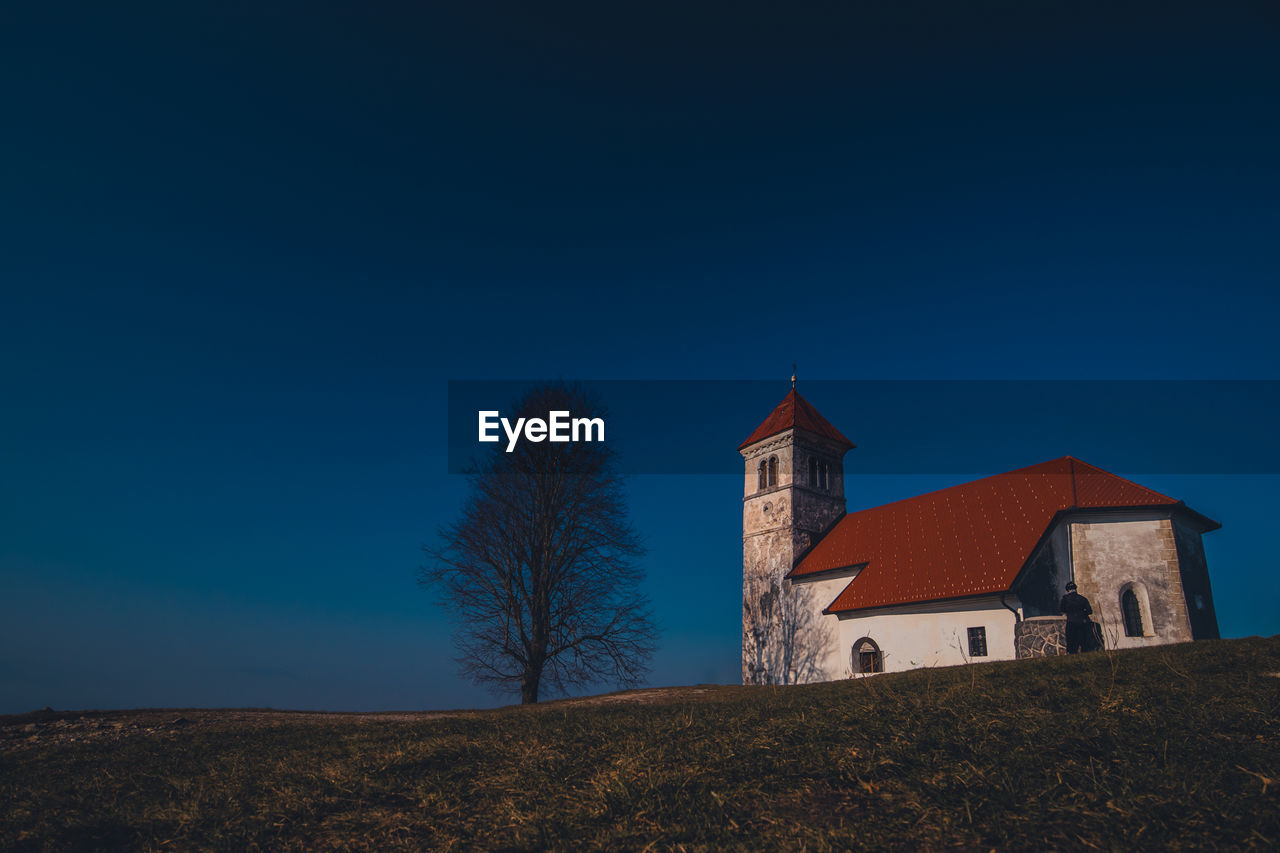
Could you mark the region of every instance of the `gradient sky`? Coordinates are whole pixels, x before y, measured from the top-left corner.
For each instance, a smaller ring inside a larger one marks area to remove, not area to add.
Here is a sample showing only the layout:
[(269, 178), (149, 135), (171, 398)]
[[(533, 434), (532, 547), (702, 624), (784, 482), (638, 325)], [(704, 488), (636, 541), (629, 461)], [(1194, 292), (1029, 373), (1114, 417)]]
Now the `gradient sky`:
[[(446, 382), (461, 379), (777, 379), (780, 400), (794, 360), (811, 379), (1280, 379), (1280, 13), (1274, 3), (867, 2), (796, 4), (237, 3), (67, 4), (47, 1), (0, 8), (0, 709), (179, 706), (369, 709), (477, 706), (500, 701), (455, 677), (444, 614), (414, 582), (420, 547), (457, 510), (466, 482), (446, 473)], [(630, 481), (633, 521), (648, 542), (649, 591), (663, 632), (652, 683), (732, 682), (738, 676), (741, 478), (729, 476), (637, 476)], [(1221, 626), (1226, 637), (1280, 632), (1274, 535), (1280, 478), (1270, 474), (1162, 474), (1141, 480), (1225, 523), (1205, 540)], [(961, 476), (858, 476), (850, 455), (850, 510), (953, 483)], [(777, 400), (770, 399), (723, 442), (728, 455)], [(1119, 458), (1088, 461), (1131, 474)]]

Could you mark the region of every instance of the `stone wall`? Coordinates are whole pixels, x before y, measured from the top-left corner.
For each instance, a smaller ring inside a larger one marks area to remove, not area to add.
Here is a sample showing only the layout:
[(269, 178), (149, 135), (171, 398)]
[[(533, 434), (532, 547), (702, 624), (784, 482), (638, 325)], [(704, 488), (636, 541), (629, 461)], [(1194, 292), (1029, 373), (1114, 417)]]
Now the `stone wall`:
[[(836, 618), (822, 616), (821, 609), (829, 600), (820, 600), (818, 589), (793, 587), (785, 578), (799, 557), (844, 514), (842, 447), (831, 442), (799, 436), (793, 428), (742, 449), (744, 464), (743, 535), (743, 636), (742, 683), (790, 683), (827, 680), (838, 676), (829, 670), (840, 661)], [(807, 482), (809, 456), (823, 457), (831, 467), (831, 488), (821, 489)], [(759, 464), (777, 459), (777, 480), (773, 485), (759, 488)]]
[(1023, 620), (1015, 624), (1014, 632), (1016, 657), (1020, 659), (1034, 657), (1054, 656), (1065, 654), (1065, 619), (1061, 617), (1031, 617)]
[[(1171, 520), (1167, 517), (1142, 520), (1072, 522), (1071, 528), (1074, 569), (1080, 593), (1090, 600), (1093, 610), (1093, 620), (1101, 625), (1107, 648), (1128, 648), (1189, 641), (1193, 639)], [(1122, 597), (1126, 589), (1133, 589), (1142, 613), (1142, 635), (1127, 636), (1122, 615)]]

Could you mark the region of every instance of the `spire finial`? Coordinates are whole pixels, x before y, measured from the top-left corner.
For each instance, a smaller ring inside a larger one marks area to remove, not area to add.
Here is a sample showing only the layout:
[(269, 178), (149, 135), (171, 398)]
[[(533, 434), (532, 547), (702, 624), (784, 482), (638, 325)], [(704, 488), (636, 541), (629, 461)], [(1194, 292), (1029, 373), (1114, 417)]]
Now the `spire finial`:
[(793, 390), (796, 386), (797, 376), (797, 367), (795, 363), (793, 363), (793, 372), (791, 376), (791, 384)]

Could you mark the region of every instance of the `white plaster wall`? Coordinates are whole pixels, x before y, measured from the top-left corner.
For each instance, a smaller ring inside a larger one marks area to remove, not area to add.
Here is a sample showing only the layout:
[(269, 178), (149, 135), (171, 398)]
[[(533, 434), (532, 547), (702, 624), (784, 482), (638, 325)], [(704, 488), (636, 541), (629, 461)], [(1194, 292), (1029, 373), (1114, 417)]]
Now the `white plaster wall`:
[(820, 677), (816, 681), (828, 681), (848, 677), (848, 653), (843, 648), (838, 617), (834, 615), (823, 615), (822, 610), (834, 601), (848, 584), (854, 575), (850, 574), (840, 578), (794, 584), (793, 588), (815, 615), (812, 627), (812, 643), (823, 649)]
[[(957, 601), (928, 605), (914, 605), (874, 611), (871, 615), (840, 617), (841, 677), (853, 677), (852, 652), (854, 644), (864, 637), (872, 639), (880, 648), (885, 672), (995, 660), (1015, 659), (1014, 630), (1015, 614), (1001, 605), (997, 597)], [(985, 626), (988, 652), (987, 657), (969, 658), (967, 628)], [(1005, 600), (1016, 609), (1020, 604), (1008, 595)]]

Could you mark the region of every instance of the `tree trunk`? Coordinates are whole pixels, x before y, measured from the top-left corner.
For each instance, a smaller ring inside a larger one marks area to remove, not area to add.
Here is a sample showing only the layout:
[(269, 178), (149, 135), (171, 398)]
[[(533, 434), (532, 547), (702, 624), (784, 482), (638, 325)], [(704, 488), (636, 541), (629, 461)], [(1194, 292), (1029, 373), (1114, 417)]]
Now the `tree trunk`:
[(534, 704), (538, 702), (538, 695), (540, 680), (540, 673), (536, 673), (526, 670), (521, 683), (521, 704)]

